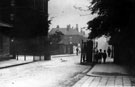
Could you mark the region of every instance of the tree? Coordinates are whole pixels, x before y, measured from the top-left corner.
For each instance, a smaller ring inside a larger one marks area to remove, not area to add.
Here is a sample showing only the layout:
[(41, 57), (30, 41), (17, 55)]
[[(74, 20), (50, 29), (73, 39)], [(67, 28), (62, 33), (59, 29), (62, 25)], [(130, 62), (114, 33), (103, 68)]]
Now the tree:
[[(92, 12), (93, 15), (95, 13), (99, 15), (99, 16), (95, 18), (91, 21), (88, 22), (89, 27), (87, 28), (91, 28), (92, 32), (95, 36), (93, 37), (99, 36), (105, 34), (105, 35), (109, 33), (109, 35), (113, 33), (115, 33), (121, 31), (122, 31), (123, 33), (124, 29), (123, 27), (127, 27), (129, 23), (130, 20), (129, 19), (131, 13), (133, 13), (132, 11), (134, 10), (133, 6), (134, 4), (130, 1), (132, 0), (118, 0), (120, 1), (114, 0), (94, 0), (91, 2), (92, 6), (90, 8)], [(97, 33), (97, 35), (94, 34)]]
[(53, 34), (49, 35), (50, 42), (53, 44), (58, 44), (61, 40), (63, 35), (64, 35), (61, 31), (57, 31)]
[[(102, 35), (111, 36), (110, 44), (111, 43), (114, 47), (115, 45), (115, 52), (118, 52), (114, 54), (117, 55), (114, 57), (117, 57), (117, 61), (119, 62), (120, 57), (124, 57), (125, 56), (122, 55), (126, 55), (125, 57), (126, 57), (131, 56), (132, 58), (131, 59), (125, 58), (122, 59), (126, 61), (128, 60), (132, 60), (130, 62), (135, 59), (133, 59), (135, 51), (135, 45), (134, 47), (135, 41), (133, 38), (135, 37), (135, 31), (134, 33), (135, 25), (135, 1), (133, 0), (92, 0), (90, 7), (90, 9), (92, 12), (92, 14), (98, 14), (98, 16), (92, 20), (88, 22), (88, 27), (91, 31), (89, 38), (94, 38), (102, 36)], [(125, 54), (122, 53), (124, 52)]]

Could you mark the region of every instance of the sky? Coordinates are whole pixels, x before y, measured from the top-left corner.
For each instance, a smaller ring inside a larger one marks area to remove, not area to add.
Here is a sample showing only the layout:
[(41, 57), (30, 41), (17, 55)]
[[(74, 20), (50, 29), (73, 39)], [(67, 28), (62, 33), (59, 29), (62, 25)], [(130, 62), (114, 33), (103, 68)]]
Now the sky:
[[(65, 27), (69, 24), (71, 24), (71, 26), (75, 27), (76, 24), (80, 25), (79, 26), (79, 28), (87, 27), (87, 23), (88, 21), (93, 19), (95, 16), (96, 15), (92, 15), (91, 16), (90, 11), (83, 11), (89, 9), (87, 8), (90, 4), (90, 1), (92, 0), (50, 0), (49, 3), (49, 19), (53, 19), (52, 20), (50, 28), (54, 28), (58, 25), (63, 28), (64, 27)], [(78, 9), (75, 8), (77, 7), (81, 7), (80, 8), (84, 10), (82, 11), (81, 11)]]
[[(58, 25), (63, 28), (64, 28), (69, 24), (71, 24), (71, 26), (75, 27), (76, 23), (77, 24), (79, 25), (79, 29), (83, 28), (83, 27), (87, 27), (87, 22), (91, 20), (97, 16), (98, 15), (93, 15), (89, 14), (91, 13), (90, 9), (89, 11), (85, 11), (87, 10), (89, 5), (90, 5), (91, 0), (49, 0), (49, 4), (48, 2), (49, 8), (48, 7), (49, 14), (49, 18), (52, 19), (51, 25), (50, 28), (54, 28)], [(102, 38), (98, 38), (96, 41), (99, 43), (98, 48), (98, 49), (102, 48), (100, 49), (106, 49), (106, 48), (108, 44), (106, 42), (106, 38), (104, 37), (100, 37)], [(83, 32), (84, 30), (88, 37), (88, 35), (89, 31), (87, 31), (84, 29)], [(80, 7), (81, 11), (79, 9), (75, 9), (77, 8)]]

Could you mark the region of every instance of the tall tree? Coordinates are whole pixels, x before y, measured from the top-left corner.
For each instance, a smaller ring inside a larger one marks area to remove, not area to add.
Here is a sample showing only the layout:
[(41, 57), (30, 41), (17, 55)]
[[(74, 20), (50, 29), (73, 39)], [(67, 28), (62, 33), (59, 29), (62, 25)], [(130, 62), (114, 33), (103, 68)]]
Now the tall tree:
[(53, 34), (49, 35), (50, 42), (53, 44), (57, 44), (61, 41), (64, 34), (60, 31), (57, 31)]
[[(124, 30), (123, 26), (124, 27), (128, 27), (128, 26), (130, 19), (130, 14), (133, 13), (134, 7), (134, 3), (130, 0), (118, 0), (120, 1), (116, 0), (94, 0), (90, 3), (93, 5), (90, 6), (90, 10), (91, 10), (93, 15), (95, 13), (99, 15), (99, 16), (95, 18), (91, 21), (88, 22), (89, 27), (88, 27), (90, 30), (90, 27), (95, 36), (93, 36), (93, 38), (97, 36), (103, 35), (104, 34), (108, 34), (108, 33), (110, 34), (121, 31), (123, 32)], [(97, 35), (94, 34), (98, 33), (97, 34)]]
[[(98, 37), (102, 35), (107, 35), (111, 36), (111, 38), (110, 43), (114, 45), (115, 45), (115, 49), (118, 49), (115, 51), (121, 51), (117, 55), (117, 59), (118, 61), (118, 56), (119, 54), (119, 57), (122, 56), (122, 50), (128, 50), (124, 52), (127, 54), (125, 55), (131, 55), (132, 57), (135, 56), (135, 55), (132, 55), (135, 53), (135, 49), (134, 44), (135, 44), (135, 40), (133, 40), (133, 37), (135, 37), (135, 30), (134, 32), (135, 26), (135, 1), (133, 0), (92, 0), (91, 4), (90, 9), (92, 12), (92, 14), (98, 14), (98, 16), (92, 20), (88, 22), (88, 27), (91, 31), (89, 38), (94, 38)], [(125, 49), (123, 48), (124, 46), (125, 48)], [(127, 60), (127, 58), (124, 59)], [(127, 52), (128, 51), (130, 52)]]

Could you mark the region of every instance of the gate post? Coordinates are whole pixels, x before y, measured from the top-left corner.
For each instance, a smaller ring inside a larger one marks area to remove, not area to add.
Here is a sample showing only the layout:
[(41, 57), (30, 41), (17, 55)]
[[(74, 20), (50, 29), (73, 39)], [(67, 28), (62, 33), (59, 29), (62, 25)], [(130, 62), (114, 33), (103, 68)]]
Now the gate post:
[(86, 55), (87, 63), (92, 63), (92, 59), (93, 49), (93, 41), (91, 40), (90, 39), (87, 43)]

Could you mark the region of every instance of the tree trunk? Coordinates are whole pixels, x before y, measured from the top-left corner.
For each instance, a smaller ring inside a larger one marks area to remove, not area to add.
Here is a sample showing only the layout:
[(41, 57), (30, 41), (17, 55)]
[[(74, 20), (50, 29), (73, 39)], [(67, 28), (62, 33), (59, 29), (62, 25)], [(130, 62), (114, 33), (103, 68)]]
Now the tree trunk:
[(114, 63), (119, 64), (120, 63), (119, 56), (119, 46), (120, 45), (116, 44), (114, 46)]

